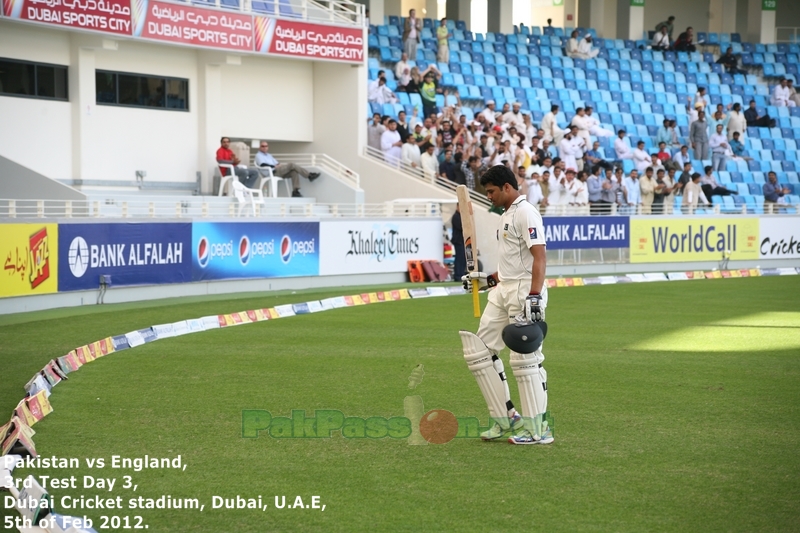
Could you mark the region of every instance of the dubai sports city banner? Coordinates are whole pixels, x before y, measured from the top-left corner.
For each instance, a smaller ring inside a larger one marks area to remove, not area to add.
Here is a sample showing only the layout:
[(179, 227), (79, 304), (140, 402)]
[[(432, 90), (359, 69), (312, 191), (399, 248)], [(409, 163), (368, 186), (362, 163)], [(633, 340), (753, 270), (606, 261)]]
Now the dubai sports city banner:
[(718, 261), (730, 252), (729, 258), (733, 260), (754, 260), (759, 258), (759, 217), (635, 217), (631, 218), (630, 263), (688, 262), (693, 261)]
[(362, 27), (338, 26), (260, 16), (229, 9), (219, 9), (163, 0), (2, 0), (2, 14), (13, 19), (107, 34), (131, 36), (142, 39), (180, 44), (197, 47), (260, 53), (310, 59), (362, 63), (364, 59), (364, 35)]
[(0, 226), (0, 257), (3, 263), (3, 270), (0, 276), (0, 297), (19, 296), (52, 293), (57, 292), (58, 253), (59, 249), (57, 224), (39, 224), (4, 224)]
[(320, 265), (319, 244), (320, 239), (319, 222), (195, 222), (192, 226), (192, 279), (196, 281), (247, 278), (267, 278), (309, 276), (319, 276)]
[(630, 219), (626, 216), (608, 216), (550, 217), (544, 216), (543, 220), (545, 231), (545, 236), (548, 250), (563, 250), (605, 248), (628, 248), (630, 241)]
[(441, 260), (443, 252), (443, 235), (441, 219), (433, 219), (327, 220), (320, 222), (320, 275), (328, 275), (403, 272), (408, 270), (407, 261), (436, 259)]
[(58, 277), (58, 290), (63, 291), (97, 289), (100, 284), (100, 276), (109, 275), (111, 286), (191, 282), (191, 222), (183, 223), (107, 223), (59, 224), (59, 244), (61, 268)]

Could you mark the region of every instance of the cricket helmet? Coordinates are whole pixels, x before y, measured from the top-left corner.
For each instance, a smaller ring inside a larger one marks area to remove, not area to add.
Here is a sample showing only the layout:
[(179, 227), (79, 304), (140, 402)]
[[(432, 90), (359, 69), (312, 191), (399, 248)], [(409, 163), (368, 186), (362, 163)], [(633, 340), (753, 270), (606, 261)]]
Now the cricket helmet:
[(503, 341), (512, 351), (523, 354), (532, 353), (536, 351), (541, 345), (547, 333), (547, 324), (541, 320), (540, 322), (524, 323), (514, 323), (510, 324), (503, 329), (502, 336)]

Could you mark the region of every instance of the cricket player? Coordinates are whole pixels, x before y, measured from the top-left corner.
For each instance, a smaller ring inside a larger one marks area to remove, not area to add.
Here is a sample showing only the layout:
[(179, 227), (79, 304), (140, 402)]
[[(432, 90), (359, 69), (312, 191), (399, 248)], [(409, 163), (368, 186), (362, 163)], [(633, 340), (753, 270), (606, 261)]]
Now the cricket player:
[(492, 427), (480, 436), (486, 441), (507, 438), (511, 444), (550, 444), (555, 440), (544, 416), (547, 409), (547, 374), (542, 365), (544, 358), (541, 347), (530, 353), (518, 353), (512, 350), (510, 356), (510, 365), (519, 387), (522, 416), (517, 412), (511, 400), (503, 364), (497, 355), (504, 347), (502, 331), (509, 323), (543, 321), (547, 298), (547, 288), (545, 284), (546, 252), (543, 222), (538, 210), (519, 193), (516, 176), (506, 166), (494, 166), (480, 180), (493, 206), (505, 208), (496, 236), (501, 253), (497, 272), (493, 274), (478, 272), (467, 273), (462, 279), (467, 287), (473, 279), (478, 279), (481, 288), (494, 288), (489, 293), (488, 304), (483, 313), (477, 335), (464, 331), (460, 332), (466, 362), (478, 382), (490, 412)]

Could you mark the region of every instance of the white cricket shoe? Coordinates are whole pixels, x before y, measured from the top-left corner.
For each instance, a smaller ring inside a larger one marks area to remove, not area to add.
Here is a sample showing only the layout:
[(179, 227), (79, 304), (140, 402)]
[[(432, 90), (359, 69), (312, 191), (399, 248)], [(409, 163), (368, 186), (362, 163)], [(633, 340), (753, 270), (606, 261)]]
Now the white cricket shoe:
[(495, 422), (493, 426), (488, 430), (482, 433), (481, 434), (481, 440), (488, 441), (495, 440), (506, 437), (523, 427), (523, 422), (521, 417), (518, 412), (509, 421), (510, 424), (508, 428), (503, 428), (499, 423)]
[(541, 444), (550, 444), (554, 442), (554, 438), (548, 428), (548, 430), (541, 437), (534, 435), (527, 429), (522, 429), (519, 433), (508, 438), (508, 442), (512, 444), (518, 445)]

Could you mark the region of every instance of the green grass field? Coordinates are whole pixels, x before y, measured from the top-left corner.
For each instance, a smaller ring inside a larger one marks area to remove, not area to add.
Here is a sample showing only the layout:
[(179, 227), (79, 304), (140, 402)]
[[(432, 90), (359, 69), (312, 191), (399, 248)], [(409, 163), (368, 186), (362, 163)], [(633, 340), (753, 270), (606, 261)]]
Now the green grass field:
[[(778, 277), (551, 289), (545, 355), (556, 442), (548, 447), (519, 447), (464, 438), (440, 445), (412, 446), (404, 439), (346, 439), (339, 435), (316, 439), (242, 438), (242, 409), (263, 409), (275, 416), (290, 416), (291, 410), (336, 409), (351, 417), (402, 417), (405, 396), (420, 394), (426, 409), (446, 409), (458, 416), (488, 417), (477, 385), (464, 364), (457, 330), (477, 328), (468, 296), (403, 301), (343, 309), (165, 339), (100, 359), (72, 374), (50, 396), (55, 412), (35, 426), (39, 454), (82, 458), (81, 470), (16, 471), (62, 477), (91, 475), (119, 479), (114, 490), (54, 489), (57, 512), (92, 516), (99, 531), (100, 515), (142, 516), (150, 531), (254, 532), (277, 531), (799, 531), (800, 520), (800, 277)], [(359, 292), (341, 287), (335, 291), (84, 308), (6, 317), (0, 324), (0, 412), (9, 414), (23, 394), (23, 384), (50, 359), (86, 342), (159, 323)], [(63, 495), (198, 498), (205, 510), (65, 511), (58, 503)], [(187, 470), (86, 469), (83, 459), (145, 456), (183, 458)], [(263, 497), (267, 510), (211, 510), (213, 496)], [(274, 496), (283, 494), (291, 505), (299, 494), (307, 505), (316, 494), (326, 509), (275, 509)], [(413, 391), (408, 390), (408, 375), (421, 362), (425, 380)], [(128, 474), (138, 490), (119, 488)], [(514, 400), (517, 386), (506, 363)]]

